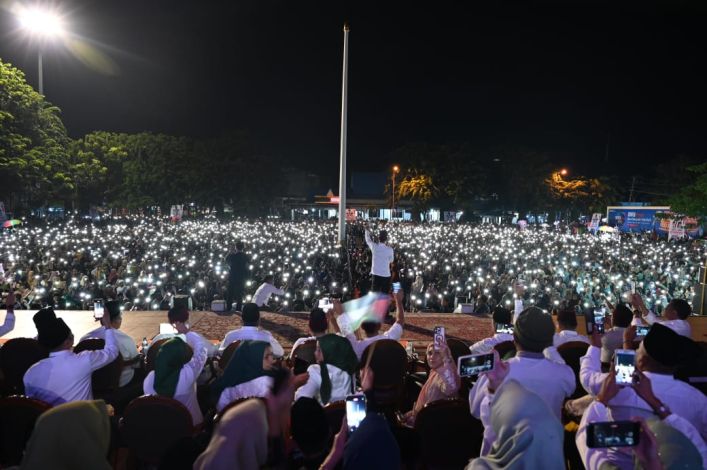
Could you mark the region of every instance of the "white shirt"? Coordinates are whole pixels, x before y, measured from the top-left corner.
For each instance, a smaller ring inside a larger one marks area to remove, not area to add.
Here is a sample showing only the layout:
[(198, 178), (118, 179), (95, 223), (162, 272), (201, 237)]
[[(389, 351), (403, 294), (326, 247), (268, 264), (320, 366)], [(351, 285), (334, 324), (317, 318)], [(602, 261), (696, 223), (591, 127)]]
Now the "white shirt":
[(311, 340), (315, 340), (318, 338), (314, 336), (310, 336), (308, 337), (301, 337), (296, 340), (291, 349), (289, 357), (291, 358), (292, 354), (299, 345), (306, 342), (307, 341)]
[(217, 404), (217, 411), (222, 411), (227, 405), (236, 400), (244, 398), (259, 397), (266, 397), (272, 388), (273, 378), (269, 376), (261, 376), (251, 380), (232, 387), (228, 387), (223, 390)]
[[(198, 334), (189, 331), (185, 336), (187, 342), (193, 350), (193, 354), (191, 360), (182, 366), (173, 398), (184, 404), (191, 414), (194, 426), (201, 424), (203, 420), (203, 416), (200, 409), (197, 399), (197, 380), (207, 359), (207, 350), (206, 345)], [(143, 389), (145, 394), (152, 395), (158, 394), (154, 388), (155, 371), (151, 371), (146, 377), (143, 383)]]
[[(529, 353), (519, 351), (516, 356), (506, 361), (509, 366), (509, 370), (505, 380), (514, 379), (528, 390), (536, 394), (544, 400), (560, 420), (563, 400), (575, 391), (575, 374), (569, 366), (557, 363), (542, 357), (537, 358), (524, 356)], [(487, 455), (496, 437), (490, 422), (493, 395), (488, 389), (488, 380), (487, 376), (481, 376), (469, 392), (469, 401), (471, 414), (482, 421), (484, 425), (484, 439), (480, 455)]]
[(514, 339), (512, 334), (504, 333), (497, 333), (492, 337), (483, 339), (475, 343), (469, 347), (471, 354), (486, 354), (492, 352), (496, 345), (508, 341), (513, 341)]
[[(132, 360), (138, 356), (137, 348), (133, 339), (123, 332), (117, 329), (111, 329), (114, 333), (122, 359), (126, 361)], [(122, 387), (128, 384), (132, 379), (134, 375), (134, 369), (140, 366), (137, 363), (123, 367), (119, 382), (119, 386)], [(90, 338), (96, 338), (105, 339), (106, 328), (102, 326), (83, 336), (80, 341)]]
[[(327, 363), (327, 369), (331, 384), (331, 396), (329, 402), (341, 401), (346, 399), (346, 396), (352, 393), (352, 380), (351, 375), (337, 367)], [(301, 397), (315, 398), (323, 404), (320, 396), (321, 378), (321, 368), (319, 364), (315, 364), (308, 367), (307, 371), (309, 375), (307, 382), (298, 389), (295, 394), (295, 401)]]
[(558, 347), (563, 344), (569, 342), (576, 341), (583, 342), (588, 344), (590, 343), (589, 339), (585, 336), (580, 334), (573, 330), (563, 330), (558, 333), (555, 333), (553, 337), (553, 346)]
[[(610, 409), (599, 402), (595, 401), (588, 407), (583, 416), (578, 429), (575, 440), (577, 448), (586, 470), (598, 470), (605, 462), (615, 465), (620, 468), (633, 469), (634, 465), (633, 453), (627, 447), (622, 450), (618, 448), (589, 448), (587, 444), (586, 429), (590, 423), (612, 421), (614, 420)], [(703, 458), (703, 468), (707, 462), (707, 445), (695, 427), (683, 418), (673, 413), (663, 419), (663, 422), (682, 432), (695, 446)]]
[[(198, 336), (201, 341), (207, 349), (207, 353), (208, 357), (212, 357), (216, 356), (219, 352), (219, 344), (214, 344), (208, 340), (198, 333), (193, 331), (189, 332)], [(156, 342), (162, 339), (167, 339), (175, 337), (178, 337), (186, 342), (187, 341), (185, 335), (173, 333), (162, 333), (153, 337), (151, 341), (150, 346)], [(149, 347), (142, 352), (146, 355)]]
[(355, 352), (360, 361), (361, 357), (367, 346), (379, 340), (388, 339), (398, 340), (401, 338), (403, 331), (403, 327), (396, 321), (391, 327), (390, 329), (383, 333), (376, 336), (358, 340), (354, 334), (346, 335), (346, 338), (350, 341)]
[(601, 362), (607, 363), (611, 362), (615, 349), (622, 349), (623, 343), (623, 335), (626, 328), (620, 327), (613, 327), (602, 336), (601, 341), (602, 345), (601, 352)]
[[(686, 383), (675, 379), (669, 375), (644, 372), (651, 382), (652, 389), (656, 397), (674, 413), (685, 419), (701, 432), (703, 438), (707, 438), (707, 397), (700, 391)], [(642, 416), (647, 417), (654, 416), (652, 408), (642, 399), (635, 392), (632, 387), (621, 387), (619, 393), (609, 402), (609, 406), (615, 419), (620, 420), (629, 419), (634, 416)], [(599, 359), (600, 349), (591, 345), (585, 355), (580, 360), (580, 382), (587, 392), (593, 396), (597, 396), (608, 373), (602, 373)]]
[(522, 299), (516, 299), (514, 302), (514, 308), (513, 323), (515, 324), (520, 314), (524, 309), (524, 304)]
[(224, 351), (228, 345), (236, 341), (251, 340), (269, 342), (273, 351), (274, 356), (279, 357), (284, 356), (284, 349), (269, 331), (260, 329), (259, 327), (249, 326), (244, 326), (238, 329), (234, 330), (227, 333), (219, 348), (220, 353)]
[[(681, 335), (690, 338), (692, 337), (691, 332), (691, 326), (687, 320), (678, 319), (670, 320), (659, 319), (653, 312), (649, 311), (643, 318), (647, 324), (651, 325), (657, 322), (671, 329)], [(639, 318), (634, 317), (631, 323), (633, 325), (640, 325), (642, 324)]]
[(3, 323), (0, 327), (0, 337), (1, 337), (10, 332), (14, 329), (16, 317), (13, 312), (6, 312), (5, 318)]
[(391, 277), (390, 266), (394, 259), (394, 253), (392, 248), (383, 243), (377, 243), (372, 240), (369, 231), (365, 230), (365, 240), (371, 251), (372, 255), (371, 274), (382, 277)]
[(49, 357), (41, 360), (30, 367), (24, 376), (25, 394), (30, 397), (42, 400), (54, 406), (69, 402), (93, 399), (91, 381), (92, 373), (115, 360), (119, 352), (113, 329), (106, 330), (104, 350), (84, 351), (76, 355), (70, 350), (64, 350), (50, 353)]
[(254, 303), (259, 307), (263, 306), (267, 303), (269, 299), (272, 294), (279, 295), (283, 295), (286, 293), (281, 289), (279, 289), (268, 283), (262, 283), (258, 288), (253, 296), (252, 301)]

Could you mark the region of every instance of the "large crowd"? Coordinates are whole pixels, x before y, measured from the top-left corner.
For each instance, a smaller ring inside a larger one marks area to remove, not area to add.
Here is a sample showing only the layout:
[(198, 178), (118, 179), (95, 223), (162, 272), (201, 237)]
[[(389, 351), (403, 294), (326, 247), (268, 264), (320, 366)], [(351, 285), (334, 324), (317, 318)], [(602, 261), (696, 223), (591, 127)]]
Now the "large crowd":
[[(222, 222), (211, 218), (170, 223), (168, 219), (126, 217), (95, 223), (72, 218), (52, 223), (29, 223), (0, 234), (0, 262), (4, 268), (2, 284), (15, 283), (17, 309), (39, 308), (47, 305), (59, 309), (90, 309), (94, 298), (119, 299), (127, 310), (166, 310), (175, 295), (191, 295), (193, 309), (208, 310), (213, 300), (227, 298), (228, 268), (226, 258), (237, 242), (244, 242), (248, 261), (245, 300), (250, 300), (266, 276), (273, 275), (272, 284), (284, 290), (284, 295), (271, 297), (271, 309), (308, 310), (323, 296), (358, 297), (369, 291), (371, 259), (360, 224), (349, 225), (346, 250), (339, 248), (335, 226), (331, 222), (235, 221)], [(520, 231), (516, 226), (438, 224), (434, 225), (386, 224), (394, 252), (393, 277), (403, 284), (407, 309), (450, 313), (459, 302), (474, 303), (474, 309), (489, 309), (496, 305), (511, 307), (514, 297), (513, 284), (519, 280), (526, 284), (528, 300), (544, 310), (567, 307), (581, 310), (626, 297), (632, 291), (643, 294), (649, 307), (660, 312), (672, 298), (691, 299), (706, 250), (697, 241), (670, 243), (639, 234), (619, 237), (609, 235), (573, 234), (567, 229), (543, 228)]]

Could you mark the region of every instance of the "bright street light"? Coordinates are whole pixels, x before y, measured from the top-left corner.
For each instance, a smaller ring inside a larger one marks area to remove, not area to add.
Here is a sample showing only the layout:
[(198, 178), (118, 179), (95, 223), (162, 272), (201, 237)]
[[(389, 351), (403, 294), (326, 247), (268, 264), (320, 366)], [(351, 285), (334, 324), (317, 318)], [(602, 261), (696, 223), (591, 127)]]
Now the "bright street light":
[[(21, 28), (28, 32), (31, 37), (38, 38), (41, 42), (56, 37), (62, 37), (65, 33), (63, 18), (55, 11), (50, 10), (37, 7), (18, 7), (16, 14)], [(44, 95), (43, 84), (42, 45), (40, 42), (38, 56), (38, 90), (41, 95)]]

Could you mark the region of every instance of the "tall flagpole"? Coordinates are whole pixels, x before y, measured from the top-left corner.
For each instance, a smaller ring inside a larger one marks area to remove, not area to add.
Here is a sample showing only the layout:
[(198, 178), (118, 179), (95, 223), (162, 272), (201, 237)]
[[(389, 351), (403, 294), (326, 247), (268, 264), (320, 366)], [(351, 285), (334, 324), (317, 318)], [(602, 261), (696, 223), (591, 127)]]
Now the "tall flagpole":
[(343, 244), (346, 240), (345, 220), (346, 214), (346, 170), (347, 122), (347, 93), (348, 71), (348, 45), (349, 25), (346, 21), (343, 28), (344, 34), (343, 65), (342, 94), (341, 130), (340, 145), (340, 167), (338, 225), (338, 230), (339, 242)]

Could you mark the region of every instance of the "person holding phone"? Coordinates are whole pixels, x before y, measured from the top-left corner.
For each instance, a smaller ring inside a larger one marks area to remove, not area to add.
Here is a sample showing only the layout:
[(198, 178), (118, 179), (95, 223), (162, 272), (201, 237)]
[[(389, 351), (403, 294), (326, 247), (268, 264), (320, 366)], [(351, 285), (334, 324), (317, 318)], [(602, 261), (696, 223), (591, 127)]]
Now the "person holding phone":
[(371, 251), (372, 260), (370, 273), (372, 277), (371, 284), (371, 292), (390, 293), (391, 272), (390, 266), (394, 259), (394, 249), (387, 245), (388, 237), (387, 231), (383, 230), (379, 231), (378, 241), (374, 241), (372, 236), (368, 227), (365, 227), (365, 241)]
[(420, 392), (412, 410), (408, 412), (404, 415), (405, 424), (409, 426), (414, 426), (416, 416), (423, 407), (429, 403), (437, 400), (453, 398), (457, 396), (461, 384), (461, 380), (458, 371), (446, 342), (443, 342), (438, 349), (433, 342), (429, 344), (426, 351), (427, 363), (430, 369), (428, 377)]
[(112, 362), (118, 357), (119, 349), (111, 323), (109, 315), (105, 315), (100, 321), (105, 328), (105, 344), (103, 349), (83, 352), (74, 355), (72, 349), (75, 338), (63, 319), (56, 317), (52, 308), (46, 308), (37, 312), (33, 317), (38, 333), (37, 341), (49, 351), (49, 357), (41, 360), (30, 367), (24, 375), (25, 394), (30, 397), (40, 399), (52, 405), (81, 400), (89, 400), (93, 399), (91, 376), (93, 372)]
[[(491, 352), (496, 345), (507, 341), (513, 341), (514, 339), (512, 333), (497, 332), (492, 337), (483, 339), (475, 343), (469, 347), (471, 354), (483, 354)], [(495, 331), (498, 331), (497, 325), (508, 325), (512, 326), (512, 315), (510, 311), (502, 307), (497, 307), (493, 309), (492, 318)]]
[(639, 423), (639, 435), (631, 441), (638, 444), (626, 447), (627, 451), (613, 451), (608, 447), (593, 447), (599, 444), (587, 442), (588, 428), (597, 423), (609, 423), (617, 420), (609, 405), (624, 390), (616, 383), (616, 374), (612, 372), (606, 375), (597, 396), (584, 413), (575, 438), (576, 445), (583, 463), (588, 470), (597, 470), (606, 466), (614, 466), (620, 468), (641, 468), (650, 470), (668, 468), (703, 468), (707, 461), (707, 447), (698, 430), (691, 423), (680, 416), (671, 412), (653, 393), (651, 380), (640, 371), (636, 372), (633, 388), (640, 397), (653, 408), (655, 417), (646, 417), (639, 415), (621, 418)]
[[(700, 349), (692, 340), (678, 334), (671, 329), (659, 323), (655, 323), (639, 346), (635, 353), (635, 367), (639, 381), (648, 379), (652, 386), (651, 390), (662, 406), (685, 419), (700, 431), (703, 439), (707, 439), (707, 397), (697, 389), (686, 383), (674, 378), (674, 371), (678, 365), (699, 357)], [(622, 386), (606, 404), (616, 420), (626, 420), (636, 416), (649, 417), (657, 412), (639, 392), (641, 390), (634, 385)], [(615, 373), (602, 373), (599, 359), (601, 342), (601, 335), (595, 332), (592, 336), (592, 343), (585, 354), (580, 360), (580, 383), (591, 396), (598, 396), (607, 376)], [(632, 345), (635, 334), (635, 326), (625, 330), (624, 342)]]
[(683, 299), (675, 299), (671, 300), (662, 312), (662, 318), (658, 318), (654, 313), (648, 310), (640, 294), (633, 294), (630, 301), (636, 310), (636, 318), (632, 321), (632, 325), (640, 324), (641, 320), (645, 321), (648, 325), (652, 325), (657, 322), (662, 324), (679, 334), (688, 338), (692, 337), (690, 324), (687, 320), (692, 312), (690, 304)]
[(363, 330), (365, 337), (359, 340), (353, 333), (346, 335), (347, 339), (350, 341), (357, 356), (360, 359), (363, 353), (368, 346), (376, 341), (383, 339), (391, 339), (398, 340), (402, 337), (405, 320), (403, 303), (404, 301), (404, 293), (402, 289), (393, 295), (396, 305), (396, 320), (392, 326), (384, 333), (380, 333), (381, 323), (380, 319), (368, 319), (361, 323), (361, 329)]

